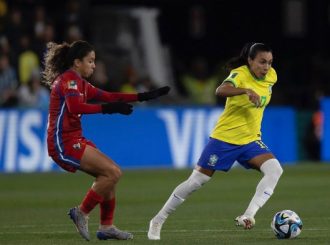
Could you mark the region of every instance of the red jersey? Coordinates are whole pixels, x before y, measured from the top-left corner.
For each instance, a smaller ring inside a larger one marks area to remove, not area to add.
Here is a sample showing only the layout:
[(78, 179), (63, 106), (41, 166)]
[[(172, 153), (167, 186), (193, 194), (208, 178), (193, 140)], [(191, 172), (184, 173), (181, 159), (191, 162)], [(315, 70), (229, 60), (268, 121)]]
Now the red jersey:
[(100, 104), (88, 104), (87, 102), (91, 100), (103, 102), (113, 102), (117, 101), (130, 102), (137, 101), (137, 94), (110, 93), (97, 88), (92, 85), (81, 77), (79, 74), (72, 70), (68, 70), (56, 78), (52, 85), (50, 97), (49, 113), (48, 118), (47, 140), (49, 156), (62, 159), (65, 154), (65, 143), (73, 139), (78, 139), (83, 138), (81, 124), (81, 115), (84, 114), (101, 113), (102, 109)]

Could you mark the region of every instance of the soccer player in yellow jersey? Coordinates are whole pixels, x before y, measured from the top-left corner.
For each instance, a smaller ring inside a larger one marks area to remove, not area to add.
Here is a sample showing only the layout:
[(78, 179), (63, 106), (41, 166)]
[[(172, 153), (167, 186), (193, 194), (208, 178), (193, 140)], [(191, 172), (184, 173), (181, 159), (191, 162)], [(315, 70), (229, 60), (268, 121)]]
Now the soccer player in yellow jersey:
[(269, 103), (272, 92), (272, 87), (275, 83), (277, 79), (276, 73), (272, 66), (273, 57), (271, 49), (266, 45), (262, 43), (247, 43), (242, 50), (240, 56), (232, 58), (227, 64), (230, 74), (216, 90), (216, 95), (227, 98), (225, 108), (210, 136), (209, 141), (203, 151), (197, 165), (188, 179), (176, 187), (163, 207), (151, 221), (149, 225), (148, 238), (151, 240), (159, 240), (162, 226), (170, 214), (193, 192), (209, 181), (216, 170), (228, 171), (236, 161), (244, 167), (257, 169), (261, 171), (264, 175), (256, 187), (256, 191), (244, 213), (235, 219), (237, 226), (241, 226), (246, 229), (250, 229), (255, 225), (255, 221), (254, 217), (259, 209), (265, 204), (272, 194), (283, 171), (279, 162), (268, 148), (261, 140), (261, 123), (265, 106)]

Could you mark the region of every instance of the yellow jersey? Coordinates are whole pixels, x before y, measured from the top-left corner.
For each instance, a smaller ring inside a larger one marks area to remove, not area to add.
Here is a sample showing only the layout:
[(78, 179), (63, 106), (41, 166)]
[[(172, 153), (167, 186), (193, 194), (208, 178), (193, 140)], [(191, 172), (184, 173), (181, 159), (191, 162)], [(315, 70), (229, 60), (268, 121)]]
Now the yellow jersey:
[(277, 75), (275, 70), (271, 68), (263, 79), (259, 79), (254, 76), (246, 65), (244, 65), (232, 70), (229, 75), (223, 82), (231, 82), (236, 88), (246, 88), (251, 89), (259, 95), (261, 99), (261, 107), (258, 108), (251, 102), (246, 94), (229, 97), (227, 97), (225, 108), (211, 134), (211, 137), (225, 142), (237, 145), (243, 145), (261, 139), (261, 124), (265, 107), (267, 106), (271, 98), (272, 90), (273, 85), (277, 82)]

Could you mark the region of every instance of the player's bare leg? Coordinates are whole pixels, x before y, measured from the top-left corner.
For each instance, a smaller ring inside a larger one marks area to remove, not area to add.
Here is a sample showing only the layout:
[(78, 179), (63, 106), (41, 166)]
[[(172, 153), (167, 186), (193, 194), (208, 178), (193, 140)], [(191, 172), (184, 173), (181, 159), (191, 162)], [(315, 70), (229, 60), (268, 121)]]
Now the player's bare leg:
[(79, 211), (84, 215), (86, 221), (83, 225), (78, 228), (76, 222), (75, 224), (80, 234), (87, 240), (89, 240), (88, 225), (88, 214), (96, 205), (101, 203), (109, 197), (110, 193), (114, 193), (116, 184), (119, 180), (121, 176), (121, 171), (118, 165), (108, 157), (104, 154), (95, 148), (87, 145), (83, 156), (81, 160), (81, 170), (95, 177), (95, 180), (91, 188), (88, 192), (83, 202), (79, 207)]

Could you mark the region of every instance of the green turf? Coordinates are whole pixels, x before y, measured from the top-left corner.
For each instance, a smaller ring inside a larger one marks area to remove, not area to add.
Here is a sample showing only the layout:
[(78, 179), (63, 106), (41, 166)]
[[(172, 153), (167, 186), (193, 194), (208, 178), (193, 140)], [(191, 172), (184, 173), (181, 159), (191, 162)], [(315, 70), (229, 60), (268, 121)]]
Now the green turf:
[[(262, 174), (252, 170), (247, 171), (240, 168), (234, 169), (228, 173), (217, 172), (211, 181), (204, 186), (201, 190), (193, 194), (168, 220), (163, 227), (162, 241), (148, 241), (146, 236), (149, 220), (160, 209), (175, 186), (187, 178), (192, 170), (147, 170), (125, 171), (117, 189), (116, 225), (120, 228), (134, 232), (134, 241), (98, 241), (95, 236), (98, 224), (98, 210), (94, 210), (90, 219), (91, 240), (88, 244), (114, 243), (120, 244), (251, 244), (330, 244), (330, 164), (308, 164), (291, 167), (285, 167), (285, 171), (273, 196), (270, 200), (259, 212), (256, 217), (256, 227), (249, 231), (236, 228), (232, 219), (244, 211)], [(76, 232), (66, 213), (69, 208), (79, 203), (90, 185), (93, 178), (83, 174), (48, 173), (46, 174), (16, 174), (0, 175), (0, 244), (30, 244), (34, 245), (57, 244), (87, 244)], [(277, 240), (272, 233), (270, 225), (273, 214), (282, 209), (291, 209), (297, 212), (302, 218), (304, 225), (302, 233), (297, 239), (289, 240)]]

